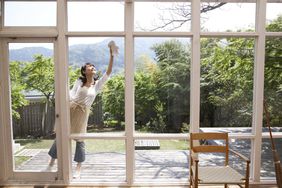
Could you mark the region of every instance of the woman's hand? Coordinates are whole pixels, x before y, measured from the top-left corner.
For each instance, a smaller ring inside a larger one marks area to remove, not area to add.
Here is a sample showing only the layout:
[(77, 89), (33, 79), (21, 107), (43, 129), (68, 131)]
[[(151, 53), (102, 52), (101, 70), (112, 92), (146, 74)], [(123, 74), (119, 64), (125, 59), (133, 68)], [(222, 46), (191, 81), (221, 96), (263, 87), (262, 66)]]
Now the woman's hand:
[(109, 47), (110, 51), (110, 57), (113, 57), (113, 52), (111, 47)]
[(117, 46), (116, 45), (114, 41), (110, 41), (108, 44), (108, 46), (110, 49), (110, 55), (113, 56), (118, 55), (118, 53), (119, 47)]
[(107, 75), (110, 75), (112, 71), (112, 70), (114, 55), (115, 54), (117, 53), (118, 47), (116, 46), (114, 41), (110, 41), (108, 44), (108, 46), (110, 50), (110, 57), (109, 64), (107, 70)]

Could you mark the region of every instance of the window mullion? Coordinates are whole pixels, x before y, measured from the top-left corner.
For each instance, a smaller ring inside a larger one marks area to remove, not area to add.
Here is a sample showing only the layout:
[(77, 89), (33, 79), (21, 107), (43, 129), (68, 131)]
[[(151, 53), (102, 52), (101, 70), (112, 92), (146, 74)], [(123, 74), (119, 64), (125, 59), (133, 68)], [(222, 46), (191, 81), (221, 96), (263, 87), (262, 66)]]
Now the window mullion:
[(257, 0), (256, 9), (256, 32), (259, 34), (255, 41), (255, 50), (254, 73), (254, 83), (253, 108), (252, 131), (254, 135), (254, 139), (252, 143), (252, 150), (251, 154), (252, 164), (252, 172), (251, 177), (253, 177), (254, 182), (260, 182), (261, 158), (262, 132), (263, 106), (264, 81), (264, 71), (265, 49), (265, 31), (266, 9), (266, 0)]
[(128, 185), (132, 185), (134, 181), (134, 173), (135, 175), (134, 168), (135, 161), (134, 152), (134, 121), (135, 117), (134, 108), (134, 63), (133, 65), (134, 59), (134, 41), (133, 37), (134, 17), (134, 3), (129, 0), (125, 4), (125, 123), (126, 145), (126, 180)]
[(191, 83), (190, 81), (191, 87), (190, 108), (190, 131), (194, 132), (198, 132), (199, 128), (199, 124), (200, 104), (200, 1), (196, 0), (192, 0), (191, 7), (192, 5), (191, 11), (192, 9), (192, 22), (191, 27), (193, 36), (192, 39), (192, 56), (191, 61), (192, 59), (191, 66)]
[[(2, 180), (6, 180), (11, 177), (13, 173), (13, 169), (12, 150), (12, 134), (11, 123), (10, 119), (12, 115), (10, 105), (11, 107), (10, 88), (9, 70), (8, 55), (8, 44), (6, 40), (1, 39), (0, 42), (0, 49), (1, 53), (0, 60), (1, 61), (0, 66), (0, 101), (1, 105), (0, 114), (1, 112), (0, 118), (1, 116), (0, 129), (1, 129), (0, 134), (1, 138), (0, 143), (2, 143), (0, 148), (1, 148), (2, 153), (3, 157), (0, 161), (0, 163), (3, 167), (2, 174), (0, 174)], [(5, 109), (2, 107), (6, 107)]]
[(58, 179), (63, 179), (65, 183), (69, 183), (71, 179), (71, 143), (69, 137), (69, 110), (65, 109), (69, 109), (68, 98), (68, 93), (69, 89), (68, 82), (68, 75), (67, 42), (66, 34), (67, 26), (67, 1), (65, 0), (63, 1), (57, 1), (57, 21), (58, 35), (57, 42), (55, 46), (55, 75), (56, 99), (58, 96), (59, 101), (56, 107), (56, 119), (57, 127), (59, 127), (57, 136), (58, 136), (57, 140), (58, 154), (58, 167), (59, 175)]

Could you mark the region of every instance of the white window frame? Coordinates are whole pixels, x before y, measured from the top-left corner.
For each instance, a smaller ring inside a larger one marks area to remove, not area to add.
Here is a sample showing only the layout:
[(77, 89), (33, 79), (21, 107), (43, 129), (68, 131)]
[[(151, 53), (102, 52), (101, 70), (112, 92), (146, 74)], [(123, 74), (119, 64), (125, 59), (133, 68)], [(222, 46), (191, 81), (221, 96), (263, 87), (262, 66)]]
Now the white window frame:
[[(51, 172), (38, 173), (38, 172), (23, 171), (13, 170), (13, 150), (12, 152), (13, 145), (13, 139), (12, 132), (13, 134), (12, 125), (12, 119), (11, 108), (1, 108), (1, 124), (6, 126), (2, 126), (1, 133), (1, 137), (3, 142), (3, 146), (2, 153), (4, 160), (0, 162), (3, 163), (3, 171), (5, 179), (12, 179), (13, 181), (18, 180), (32, 181), (36, 181), (57, 180), (57, 173)], [(1, 40), (1, 55), (2, 53), (1, 60), (1, 93), (1, 106), (3, 107), (7, 106), (11, 106), (11, 92), (10, 87), (9, 60), (9, 43), (53, 43), (55, 47), (55, 38), (18, 38), (16, 39), (6, 38)]]
[[(92, 139), (113, 139), (124, 140), (126, 144), (126, 182), (119, 182), (119, 185), (138, 185), (134, 180), (134, 167), (135, 163), (134, 148), (134, 140), (139, 139), (178, 139), (180, 140), (189, 139), (189, 134), (139, 134), (135, 133), (134, 126), (135, 119), (134, 108), (135, 104), (134, 97), (134, 67), (133, 63), (134, 45), (134, 38), (141, 37), (189, 37), (192, 41), (192, 50), (190, 108), (190, 119), (191, 131), (195, 132), (199, 132), (200, 106), (200, 41), (201, 37), (249, 37), (255, 39), (254, 85), (252, 127), (252, 133), (236, 134), (230, 134), (230, 138), (241, 139), (249, 139), (252, 141), (251, 156), (251, 181), (254, 183), (275, 183), (275, 179), (261, 179), (260, 175), (261, 165), (261, 152), (262, 138), (269, 138), (268, 134), (262, 133), (263, 105), (263, 96), (265, 41), (266, 37), (282, 37), (282, 32), (265, 32), (266, 6), (268, 2), (278, 3), (282, 3), (282, 0), (216, 0), (216, 2), (229, 2), (256, 3), (256, 32), (201, 32), (200, 27), (200, 2), (213, 2), (210, 0), (187, 0), (191, 2), (192, 10), (191, 31), (183, 32), (134, 32), (134, 1), (132, 0), (125, 0), (124, 31), (120, 32), (67, 32), (67, 0), (57, 0), (57, 27), (4, 27), (3, 22), (4, 0), (1, 0), (2, 14), (0, 24), (0, 106), (0, 152), (0, 165), (4, 166), (4, 171), (0, 171), (0, 183), (3, 182), (17, 181), (24, 178), (36, 177), (36, 180), (58, 179), (53, 183), (73, 184), (71, 174), (71, 139), (77, 138)], [(6, 106), (10, 106), (9, 83), (6, 79), (9, 77), (8, 68), (8, 59), (7, 44), (15, 37), (24, 42), (52, 41), (55, 45), (54, 49), (55, 57), (55, 63), (56, 97), (56, 120), (59, 125), (67, 125), (65, 126), (60, 126), (57, 139), (59, 155), (58, 160), (58, 174), (40, 172), (36, 174), (30, 173), (12, 172), (10, 159), (12, 159), (11, 146), (11, 128), (2, 125), (12, 125), (9, 119), (11, 111)], [(69, 112), (65, 109), (69, 107), (68, 100), (68, 51), (68, 37), (124, 37), (125, 41), (125, 134), (105, 135), (93, 134), (69, 135)], [(282, 138), (282, 133), (275, 133), (274, 138)], [(162, 183), (156, 183), (148, 182), (148, 185), (163, 185)], [(135, 2), (150, 2), (150, 0), (136, 0)], [(105, 186), (110, 185), (118, 185), (115, 183), (105, 183)], [(154, 1), (157, 2), (173, 2), (169, 0)], [(164, 185), (175, 185), (176, 184), (168, 182)], [(91, 184), (87, 183), (87, 185), (102, 185), (95, 183)], [(183, 0), (176, 0), (182, 3)], [(32, 179), (26, 181), (33, 181)]]

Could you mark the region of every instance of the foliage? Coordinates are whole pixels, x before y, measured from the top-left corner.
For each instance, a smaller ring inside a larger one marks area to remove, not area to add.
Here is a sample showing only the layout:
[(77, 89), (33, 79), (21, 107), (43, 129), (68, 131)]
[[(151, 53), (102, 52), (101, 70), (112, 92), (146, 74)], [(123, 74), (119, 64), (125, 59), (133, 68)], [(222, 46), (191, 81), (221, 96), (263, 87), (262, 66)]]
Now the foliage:
[[(179, 132), (182, 126), (184, 121), (187, 121), (189, 113), (189, 93), (190, 71), (189, 62), (190, 62), (187, 45), (183, 45), (180, 41), (172, 40), (154, 46), (153, 48), (157, 57), (157, 63), (144, 56), (137, 60), (134, 81), (135, 79), (135, 111), (136, 129), (144, 130), (154, 132)], [(115, 117), (119, 121), (124, 121), (124, 77), (118, 74), (108, 81), (103, 92), (103, 108), (109, 118)]]
[(118, 126), (121, 130), (122, 126), (122, 122), (124, 122), (125, 101), (124, 98), (125, 98), (124, 93), (125, 88), (124, 77), (123, 75), (115, 75), (109, 80), (108, 81), (103, 90), (102, 96), (103, 104), (103, 109), (105, 114), (109, 114), (108, 116), (118, 121)]
[[(281, 126), (282, 118), (282, 113), (281, 109), (282, 103), (282, 37), (272, 37), (266, 39), (265, 68), (264, 95), (268, 105), (271, 116), (271, 126)], [(266, 28), (267, 31), (278, 32), (282, 32), (282, 14), (277, 19), (273, 20)]]
[(245, 126), (250, 126), (251, 122), (253, 78), (253, 69), (254, 56), (253, 52), (254, 44), (254, 40), (243, 38), (229, 38), (225, 39), (203, 39), (201, 42), (202, 47), (201, 78), (201, 110), (201, 118), (202, 126), (236, 126), (240, 125)]
[(189, 119), (189, 110), (190, 100), (189, 96), (190, 90), (190, 62), (189, 45), (184, 44), (178, 40), (170, 40), (158, 45), (152, 46), (156, 54), (157, 65), (159, 70), (156, 74), (157, 76), (156, 80), (157, 90), (157, 94), (159, 97), (165, 112), (162, 118), (167, 126), (165, 131), (172, 132), (179, 132), (184, 122), (187, 122)]
[[(202, 38), (201, 43), (201, 89), (200, 118), (201, 126), (208, 127), (224, 127), (251, 126), (253, 110), (253, 89), (255, 64), (254, 57), (255, 39), (251, 38)], [(156, 55), (156, 59), (152, 60), (147, 56), (142, 56), (136, 60), (136, 68), (134, 76), (135, 96), (135, 110), (136, 130), (155, 132), (185, 132), (189, 131), (190, 107), (190, 68), (191, 62), (190, 45), (178, 40), (170, 40), (154, 45), (152, 49)], [(12, 87), (13, 109), (13, 115), (17, 117), (16, 109), (26, 104), (22, 91), (27, 89), (32, 90), (36, 89), (46, 96), (47, 101), (54, 92), (54, 64), (52, 59), (37, 55), (32, 63), (11, 62), (10, 66)], [(271, 114), (272, 126), (281, 126), (282, 118), (281, 108), (282, 104), (282, 42), (281, 37), (269, 37), (266, 41), (264, 90)], [(117, 129), (122, 129), (124, 125), (125, 111), (125, 81), (124, 74), (115, 74), (106, 84), (101, 94), (105, 121), (112, 125), (117, 124)], [(282, 15), (269, 24), (266, 29), (270, 31), (282, 31)], [(70, 86), (80, 74), (79, 69), (70, 68)]]
[(24, 81), (27, 85), (27, 89), (30, 90), (35, 90), (43, 94), (46, 98), (46, 100), (50, 100), (51, 95), (54, 93), (54, 86), (55, 88), (54, 81), (54, 64), (51, 58), (46, 58), (42, 56), (44, 55), (35, 55), (34, 57), (34, 61), (30, 63), (26, 63), (25, 67), (23, 71)]
[(22, 80), (21, 73), (23, 65), (23, 63), (15, 61), (11, 62), (10, 61), (9, 69), (10, 73), (11, 89), (12, 107), (12, 116), (17, 119), (21, 118), (20, 117), (20, 115), (17, 110), (22, 107), (28, 104), (28, 102), (25, 98), (23, 91), (25, 90), (26, 86), (26, 85)]
[(71, 87), (73, 86), (75, 82), (81, 74), (80, 72), (80, 68), (75, 68), (77, 67), (70, 66), (69, 69), (69, 73), (70, 87)]
[[(202, 54), (201, 61), (201, 125), (207, 127), (214, 126), (218, 127), (231, 126), (251, 126), (252, 114), (253, 88), (254, 56), (255, 40), (246, 38), (209, 39), (201, 39), (201, 50)], [(267, 38), (266, 42), (265, 65), (265, 81), (264, 85), (265, 91), (265, 97), (269, 103), (272, 114), (272, 126), (281, 126), (282, 115), (279, 109), (282, 104), (281, 96), (282, 70), (282, 39), (278, 37), (276, 38)], [(266, 30), (271, 31), (282, 31), (282, 18), (281, 16), (274, 20), (267, 26)]]
[[(46, 130), (46, 115), (48, 111), (50, 105), (55, 105), (54, 97), (55, 91), (55, 86), (54, 77), (55, 73), (54, 68), (54, 63), (52, 58), (47, 58), (42, 55), (35, 55), (33, 62), (10, 62), (10, 69), (12, 93), (12, 101), (13, 117), (19, 118), (19, 113), (17, 112), (20, 107), (27, 104), (27, 101), (23, 93), (27, 91), (37, 92), (43, 95), (46, 98), (41, 102), (45, 103), (45, 107), (42, 113), (42, 130)], [(71, 68), (69, 68), (69, 73), (72, 84), (76, 78), (77, 79), (79, 73), (79, 69), (74, 70)], [(53, 128), (48, 128), (49, 131), (53, 130)]]

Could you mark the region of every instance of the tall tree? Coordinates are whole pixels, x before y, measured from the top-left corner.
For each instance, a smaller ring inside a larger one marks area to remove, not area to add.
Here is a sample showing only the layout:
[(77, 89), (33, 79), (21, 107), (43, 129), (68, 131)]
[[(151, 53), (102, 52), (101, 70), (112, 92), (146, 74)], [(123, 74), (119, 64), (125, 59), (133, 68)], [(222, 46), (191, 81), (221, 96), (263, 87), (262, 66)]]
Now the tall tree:
[[(266, 100), (268, 104), (271, 117), (271, 126), (281, 126), (282, 122), (282, 113), (281, 109), (282, 103), (282, 37), (270, 37), (266, 39), (265, 67), (265, 74), (264, 91), (264, 95)], [(273, 32), (282, 32), (282, 14), (276, 19), (272, 20), (267, 26), (266, 30)]]
[(251, 124), (253, 77), (254, 57), (254, 40), (243, 38), (229, 38), (225, 39), (203, 39), (202, 42), (201, 80), (201, 118), (202, 126), (250, 126)]
[(54, 80), (54, 63), (52, 59), (50, 58), (43, 57), (43, 55), (35, 55), (34, 57), (34, 61), (26, 64), (23, 72), (24, 80), (27, 86), (27, 90), (34, 90), (41, 93), (45, 97), (44, 101), (45, 105), (44, 109), (42, 113), (42, 121), (41, 125), (42, 129), (41, 128), (43, 136), (44, 135), (46, 131), (47, 127), (46, 126), (46, 118), (48, 111), (48, 107), (52, 104), (51, 101), (52, 97), (54, 97), (54, 87), (55, 89)]
[(159, 70), (156, 63), (151, 60), (147, 57), (144, 57), (140, 62), (136, 61), (137, 69), (135, 73), (135, 111), (136, 129), (140, 129), (152, 132), (164, 132), (166, 127), (164, 120), (165, 110), (161, 101), (158, 94), (158, 86), (156, 80), (159, 80), (158, 75), (159, 77)]
[(17, 119), (21, 118), (20, 117), (20, 114), (18, 113), (18, 109), (28, 104), (28, 102), (25, 98), (23, 90), (24, 91), (26, 87), (26, 85), (23, 81), (21, 76), (23, 67), (23, 63), (15, 61), (11, 62), (10, 62), (9, 66), (10, 76), (11, 85), (12, 111), (12, 116)]
[[(209, 38), (201, 40), (201, 116), (201, 120), (202, 126), (215, 126), (219, 127), (226, 126), (251, 126), (253, 88), (254, 54), (254, 39), (240, 38), (215, 39)], [(266, 41), (265, 66), (265, 81), (264, 85), (265, 91), (265, 96), (270, 105), (270, 110), (272, 113), (272, 124), (276, 126), (281, 126), (282, 118), (281, 110), (282, 100), (282, 70), (282, 42), (281, 37), (269, 37)], [(277, 32), (282, 30), (282, 17), (280, 16), (265, 27), (267, 31), (275, 31)]]
[(174, 132), (179, 132), (185, 122), (187, 123), (189, 119), (189, 108), (190, 100), (189, 96), (190, 86), (190, 63), (189, 44), (184, 44), (178, 40), (170, 40), (160, 44), (158, 44), (152, 47), (156, 54), (157, 65), (159, 69), (159, 73), (158, 80), (156, 80), (158, 88), (157, 92), (161, 100), (166, 111), (165, 117), (165, 121), (167, 125), (167, 131)]
[(124, 76), (120, 74), (114, 76), (109, 80), (107, 81), (106, 85), (105, 85), (102, 93), (103, 107), (104, 113), (106, 114), (115, 120), (117, 120), (117, 127), (115, 128), (119, 129), (122, 128), (122, 124), (125, 120), (124, 121), (125, 101), (125, 97), (124, 93), (125, 87)]

